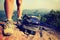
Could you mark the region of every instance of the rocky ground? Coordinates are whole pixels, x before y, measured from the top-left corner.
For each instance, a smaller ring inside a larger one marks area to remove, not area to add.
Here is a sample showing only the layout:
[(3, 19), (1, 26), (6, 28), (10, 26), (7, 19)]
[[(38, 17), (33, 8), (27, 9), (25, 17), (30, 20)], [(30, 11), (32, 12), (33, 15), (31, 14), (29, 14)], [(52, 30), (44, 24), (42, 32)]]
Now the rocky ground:
[[(3, 30), (2, 26), (0, 24), (0, 40), (60, 40), (60, 34), (54, 30), (49, 29), (51, 30), (47, 31), (44, 31), (43, 29), (42, 34), (42, 36), (40, 36), (40, 31), (39, 30), (35, 32), (37, 33), (34, 35), (29, 34), (29, 35), (24, 34), (23, 32), (18, 29), (19, 28), (14, 29), (14, 33), (10, 36), (5, 36), (2, 34), (2, 30)], [(48, 30), (48, 29), (47, 28), (47, 30)]]

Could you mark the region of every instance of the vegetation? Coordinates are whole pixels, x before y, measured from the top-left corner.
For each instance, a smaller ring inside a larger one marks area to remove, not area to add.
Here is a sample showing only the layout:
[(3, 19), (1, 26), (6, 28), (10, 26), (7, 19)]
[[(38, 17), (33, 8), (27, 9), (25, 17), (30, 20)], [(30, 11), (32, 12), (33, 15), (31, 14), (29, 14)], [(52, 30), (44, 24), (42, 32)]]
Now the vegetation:
[[(52, 10), (50, 11), (46, 11), (34, 10), (23, 10), (23, 15), (26, 14), (29, 16), (36, 16), (40, 18), (40, 25), (44, 26), (55, 27), (57, 27), (54, 29), (59, 28), (60, 28), (60, 11), (56, 11)], [(6, 18), (5, 12), (4, 11), (0, 11), (0, 21), (4, 21)], [(15, 11), (14, 13), (13, 20), (16, 21), (17, 19), (17, 12)]]
[(57, 11), (51, 10), (49, 13), (41, 17), (41, 22), (42, 20), (43, 25), (53, 28), (56, 30), (60, 30), (60, 11)]

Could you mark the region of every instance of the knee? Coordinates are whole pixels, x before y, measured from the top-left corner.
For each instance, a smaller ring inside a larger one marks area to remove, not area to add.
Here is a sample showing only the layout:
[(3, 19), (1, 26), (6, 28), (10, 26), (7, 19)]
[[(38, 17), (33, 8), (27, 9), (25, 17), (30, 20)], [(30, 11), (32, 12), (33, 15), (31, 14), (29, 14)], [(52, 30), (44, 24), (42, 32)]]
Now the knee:
[(22, 0), (18, 0), (18, 3), (21, 4), (22, 2)]
[(5, 0), (6, 3), (14, 3), (14, 0)]

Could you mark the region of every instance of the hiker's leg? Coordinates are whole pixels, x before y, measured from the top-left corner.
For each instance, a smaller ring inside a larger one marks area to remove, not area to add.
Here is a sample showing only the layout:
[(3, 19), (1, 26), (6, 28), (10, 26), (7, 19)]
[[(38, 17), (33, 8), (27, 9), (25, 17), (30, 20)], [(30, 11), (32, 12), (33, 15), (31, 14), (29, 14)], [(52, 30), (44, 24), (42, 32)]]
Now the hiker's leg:
[(4, 25), (4, 33), (3, 31), (4, 35), (11, 35), (15, 32), (14, 31), (13, 29), (16, 28), (16, 27), (13, 22), (12, 18), (14, 9), (14, 0), (5, 0), (5, 1), (4, 5), (7, 18), (6, 23)]
[(18, 18), (19, 19), (21, 19), (22, 15), (22, 0), (16, 0), (17, 6)]
[(4, 6), (5, 8), (6, 15), (8, 20), (12, 20), (13, 13), (14, 9), (14, 0), (5, 0)]

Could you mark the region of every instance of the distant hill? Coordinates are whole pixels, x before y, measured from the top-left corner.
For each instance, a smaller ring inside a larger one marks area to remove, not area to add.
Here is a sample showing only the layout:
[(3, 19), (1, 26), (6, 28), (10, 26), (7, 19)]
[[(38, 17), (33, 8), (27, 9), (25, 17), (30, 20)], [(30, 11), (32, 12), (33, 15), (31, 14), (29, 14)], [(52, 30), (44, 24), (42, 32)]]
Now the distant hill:
[[(38, 10), (37, 9), (36, 10), (28, 10), (28, 9), (23, 10), (23, 16), (24, 14), (27, 14), (28, 16), (36, 16), (38, 17), (41, 18), (40, 22), (42, 26), (49, 26), (49, 27), (53, 27), (54, 28), (54, 27), (57, 27), (55, 28), (57, 30), (56, 28), (58, 28), (60, 30), (60, 11), (48, 10), (48, 9), (38, 9)], [(6, 18), (6, 15), (5, 12), (0, 10), (0, 21), (5, 21)], [(17, 21), (17, 11), (14, 11), (14, 14), (13, 17), (12, 17), (14, 21)]]

